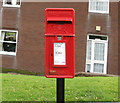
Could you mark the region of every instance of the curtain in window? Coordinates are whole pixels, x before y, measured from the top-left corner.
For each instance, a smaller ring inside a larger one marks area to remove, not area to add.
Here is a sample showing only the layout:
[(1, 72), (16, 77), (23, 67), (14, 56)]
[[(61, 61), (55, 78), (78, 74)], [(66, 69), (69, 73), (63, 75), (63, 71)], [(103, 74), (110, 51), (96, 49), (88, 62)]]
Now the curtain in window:
[(104, 64), (94, 63), (94, 72), (97, 73), (104, 73)]
[(91, 60), (91, 52), (92, 46), (92, 42), (93, 41), (89, 40), (87, 42), (87, 60)]
[(104, 56), (105, 44), (103, 43), (95, 43), (94, 52), (94, 60), (97, 60), (104, 61)]
[(90, 0), (90, 10), (93, 11), (99, 11), (108, 12), (108, 10), (109, 0)]

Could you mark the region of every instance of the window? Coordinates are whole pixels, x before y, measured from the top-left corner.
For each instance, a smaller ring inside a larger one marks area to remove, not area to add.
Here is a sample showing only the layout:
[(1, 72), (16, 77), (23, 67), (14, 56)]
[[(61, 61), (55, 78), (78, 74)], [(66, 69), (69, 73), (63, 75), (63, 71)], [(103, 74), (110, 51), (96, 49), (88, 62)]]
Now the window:
[(109, 11), (109, 0), (89, 0), (89, 12), (100, 13), (107, 13), (108, 15)]
[(20, 7), (21, 3), (21, 0), (3, 0), (3, 6), (6, 7)]
[(107, 49), (108, 41), (108, 37), (106, 36), (97, 35), (89, 34), (87, 38), (87, 45), (86, 60), (86, 72), (99, 73), (101, 73), (106, 74), (107, 62)]
[(17, 43), (18, 31), (8, 30), (0, 30), (0, 54), (11, 55), (16, 55), (17, 47)]

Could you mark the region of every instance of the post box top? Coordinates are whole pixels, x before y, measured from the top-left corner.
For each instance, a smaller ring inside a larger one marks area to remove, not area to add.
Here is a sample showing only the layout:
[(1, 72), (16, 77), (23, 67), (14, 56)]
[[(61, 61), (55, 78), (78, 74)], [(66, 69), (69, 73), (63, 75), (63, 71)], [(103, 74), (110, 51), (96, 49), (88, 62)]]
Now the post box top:
[[(46, 8), (45, 10), (45, 14), (47, 18), (53, 17), (52, 18), (54, 17), (55, 20), (55, 18), (60, 17), (58, 18), (62, 17), (64, 18), (64, 17), (73, 19), (75, 14), (75, 12), (73, 8)], [(53, 19), (52, 20), (48, 19), (48, 21), (52, 21)], [(58, 19), (56, 19), (56, 20), (57, 20)], [(71, 20), (70, 19), (70, 21), (71, 21)]]
[(45, 31), (45, 35), (59, 35), (59, 34), (61, 35), (72, 36), (70, 35), (74, 36), (75, 34), (75, 10), (72, 8), (46, 8), (45, 11), (45, 24), (46, 26)]
[(48, 10), (70, 10), (74, 11), (74, 9), (72, 8), (46, 8), (45, 11)]
[(74, 9), (72, 8), (46, 8), (45, 11), (50, 10), (70, 10), (74, 11)]

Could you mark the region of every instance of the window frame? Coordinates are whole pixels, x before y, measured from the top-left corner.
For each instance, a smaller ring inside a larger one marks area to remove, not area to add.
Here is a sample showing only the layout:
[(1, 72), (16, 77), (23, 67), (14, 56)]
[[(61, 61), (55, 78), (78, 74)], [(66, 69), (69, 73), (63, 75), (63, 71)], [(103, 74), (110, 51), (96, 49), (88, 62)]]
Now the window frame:
[(106, 0), (108, 3), (108, 11), (107, 12), (105, 11), (96, 10), (92, 10), (90, 9), (91, 1), (92, 0), (89, 0), (89, 8), (88, 6), (89, 10), (88, 9), (89, 13), (98, 13), (109, 14), (110, 9), (109, 11), (110, 4), (110, 0)]
[(20, 4), (18, 5), (11, 5), (5, 4), (5, 0), (3, 0), (3, 5), (1, 6), (5, 7), (9, 7), (20, 8), (21, 6), (21, 0), (19, 0), (20, 2)]
[[(9, 30), (1, 29), (0, 32), (0, 37), (3, 31), (4, 33), (4, 31), (7, 32), (16, 32), (16, 42), (5, 41), (5, 42), (12, 43), (16, 43), (16, 48), (15, 52), (10, 52), (4, 51), (0, 51), (0, 55), (11, 55), (16, 56), (17, 52), (17, 48), (18, 38), (18, 30)], [(0, 44), (2, 42), (3, 44), (4, 40), (0, 40)]]
[[(96, 63), (104, 64), (104, 72), (102, 74), (107, 74), (107, 64), (108, 58), (107, 60), (108, 54), (108, 36), (106, 35), (90, 34), (89, 33), (87, 36), (87, 43), (88, 41), (91, 40), (91, 60), (88, 60), (87, 57), (87, 44), (86, 42), (86, 59), (85, 68), (85, 72), (87, 72), (87, 64), (90, 64), (91, 66), (90, 74), (91, 73), (96, 73), (98, 72), (94, 72), (93, 68), (94, 70), (93, 66), (95, 62)], [(106, 52), (104, 54), (104, 58), (105, 60), (104, 61), (98, 60), (94, 60), (94, 54), (95, 56), (94, 51), (94, 44), (99, 42), (100, 43), (105, 43), (105, 50)], [(107, 40), (104, 40), (96, 39), (95, 40), (93, 39), (94, 40), (90, 39), (89, 38), (90, 35), (96, 36), (100, 36), (107, 37)], [(98, 73), (100, 74), (102, 73)]]

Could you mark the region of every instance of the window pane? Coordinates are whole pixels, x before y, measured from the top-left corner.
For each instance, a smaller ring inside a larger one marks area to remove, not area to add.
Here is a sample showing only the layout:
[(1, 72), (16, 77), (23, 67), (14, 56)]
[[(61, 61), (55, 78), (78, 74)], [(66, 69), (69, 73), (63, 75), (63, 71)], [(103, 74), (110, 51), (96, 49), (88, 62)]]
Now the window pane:
[(16, 52), (16, 38), (17, 40), (16, 36), (17, 38), (17, 32), (15, 31), (3, 31), (5, 30), (1, 31), (0, 35), (1, 33), (0, 38), (0, 51), (4, 53), (5, 52)]
[(15, 5), (13, 6), (17, 5), (20, 5), (20, 0), (4, 0), (4, 4), (7, 5)]
[(102, 64), (94, 63), (94, 72), (99, 73), (104, 73), (104, 64)]
[(91, 45), (92, 41), (88, 40), (87, 43), (87, 60), (91, 60), (91, 49), (92, 49)]
[(105, 44), (103, 43), (95, 43), (94, 52), (94, 60), (100, 60), (104, 61), (104, 54)]
[(5, 32), (2, 32), (0, 36), (0, 41), (3, 41), (5, 36)]
[(87, 72), (90, 72), (91, 68), (91, 65), (90, 64), (86, 64), (86, 68)]
[(4, 41), (3, 46), (3, 51), (11, 52), (15, 52), (16, 50), (16, 43), (5, 43)]
[(4, 43), (0, 42), (0, 51), (4, 50), (3, 49), (3, 44)]
[(96, 35), (98, 36), (94, 35), (89, 35), (89, 39), (93, 40), (98, 39), (103, 40), (107, 40), (107, 37), (105, 36), (100, 36)]
[(109, 0), (90, 0), (90, 11), (102, 12), (106, 12), (106, 14), (109, 10), (108, 9), (109, 4)]
[(5, 4), (10, 5), (12, 4), (12, 0), (5, 0)]
[(4, 39), (4, 41), (11, 41), (16, 42), (16, 33), (14, 32), (5, 32)]
[(17, 5), (20, 5), (20, 0), (17, 0)]

